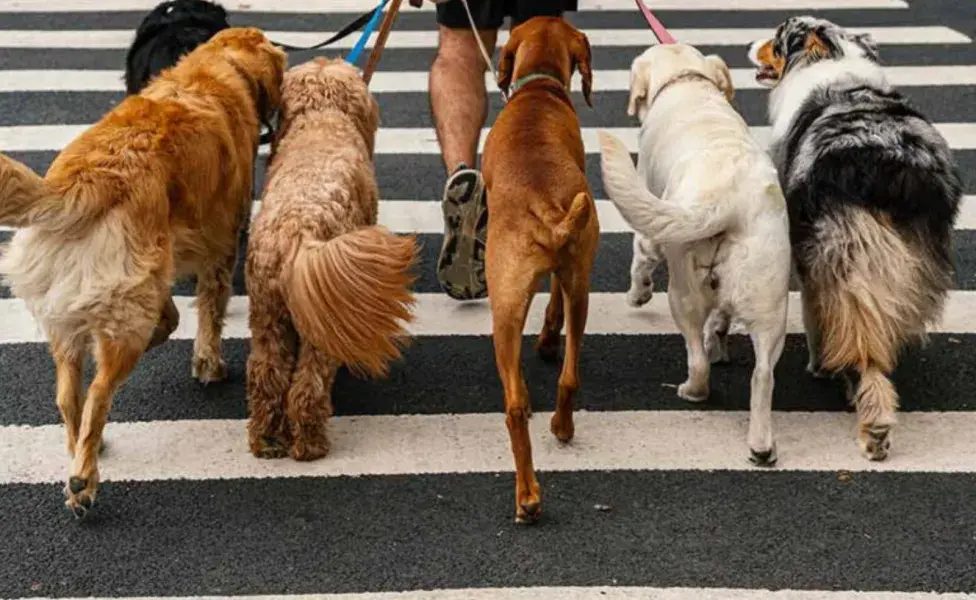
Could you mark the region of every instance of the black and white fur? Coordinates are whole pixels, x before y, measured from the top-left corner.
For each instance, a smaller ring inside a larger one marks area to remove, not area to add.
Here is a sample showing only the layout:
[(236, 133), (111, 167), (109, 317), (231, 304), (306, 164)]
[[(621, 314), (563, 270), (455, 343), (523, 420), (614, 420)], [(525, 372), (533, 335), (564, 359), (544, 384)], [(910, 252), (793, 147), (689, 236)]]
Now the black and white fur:
[(819, 376), (826, 372), (843, 373), (848, 382), (848, 397), (857, 407), (860, 451), (869, 459), (882, 461), (888, 454), (899, 398), (889, 377), (905, 344), (925, 341), (926, 328), (940, 321), (947, 293), (953, 284), (954, 258), (951, 235), (961, 198), (961, 184), (949, 145), (927, 118), (887, 82), (880, 63), (878, 48), (869, 36), (851, 34), (832, 22), (802, 15), (782, 22), (772, 39), (753, 42), (748, 55), (757, 68), (757, 81), (771, 88), (768, 110), (772, 128), (770, 149), (787, 200), (794, 261), (802, 284), (803, 313), (809, 353), (808, 371)]
[(217, 32), (229, 27), (226, 10), (218, 4), (204, 0), (168, 0), (159, 4), (145, 16), (138, 28), (133, 42), (127, 52), (125, 74), (126, 91), (129, 95), (137, 93), (162, 70), (174, 66), (180, 58), (211, 38)]

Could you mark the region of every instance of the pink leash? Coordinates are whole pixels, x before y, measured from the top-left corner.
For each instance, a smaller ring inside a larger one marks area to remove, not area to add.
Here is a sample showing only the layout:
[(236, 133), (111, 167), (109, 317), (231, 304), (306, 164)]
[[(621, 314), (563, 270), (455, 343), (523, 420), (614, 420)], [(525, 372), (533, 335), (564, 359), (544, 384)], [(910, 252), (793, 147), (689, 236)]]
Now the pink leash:
[(635, 0), (636, 3), (655, 36), (661, 44), (670, 44), (677, 43), (676, 39), (670, 35), (665, 27), (652, 13), (642, 0)]

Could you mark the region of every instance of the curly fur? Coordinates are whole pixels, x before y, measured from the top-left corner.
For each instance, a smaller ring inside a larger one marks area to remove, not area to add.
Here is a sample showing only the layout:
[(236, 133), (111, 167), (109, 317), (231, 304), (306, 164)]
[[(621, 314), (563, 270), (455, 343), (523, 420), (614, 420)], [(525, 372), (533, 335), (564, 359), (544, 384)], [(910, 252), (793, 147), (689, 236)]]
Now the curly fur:
[(372, 161), (375, 134), (379, 121), (378, 106), (357, 70), (344, 61), (318, 58), (293, 68), (284, 77), (280, 129), (274, 142), (261, 212), (256, 216), (250, 232), (246, 273), (250, 303), (251, 350), (248, 362), (249, 439), (252, 452), (259, 457), (281, 457), (288, 451), (295, 460), (311, 460), (325, 456), (330, 445), (324, 428), (331, 413), (331, 389), (337, 368), (343, 364), (359, 375), (385, 376), (390, 362), (397, 359), (408, 336), (403, 324), (412, 321), (411, 269), (418, 256), (415, 236), (397, 236), (377, 224), (378, 193)]
[[(114, 393), (150, 345), (164, 342), (179, 320), (169, 293), (175, 276), (197, 275), (198, 330), (191, 372), (204, 383), (225, 377), (225, 367), (220, 355), (220, 336), (236, 254), (238, 234), (251, 206), (252, 170), (257, 150), (260, 118), (276, 108), (287, 57), (256, 29), (225, 29), (148, 84), (139, 94), (129, 96), (62, 150), (43, 179), (12, 159), (0, 160), (0, 223), (19, 228), (0, 261), (0, 272), (16, 297), (21, 297), (50, 340), (57, 368), (57, 402), (66, 426), (69, 452), (74, 455), (66, 504), (80, 516), (93, 506), (98, 480), (96, 454)], [(82, 403), (80, 377), (86, 345), (92, 342), (99, 369)]]

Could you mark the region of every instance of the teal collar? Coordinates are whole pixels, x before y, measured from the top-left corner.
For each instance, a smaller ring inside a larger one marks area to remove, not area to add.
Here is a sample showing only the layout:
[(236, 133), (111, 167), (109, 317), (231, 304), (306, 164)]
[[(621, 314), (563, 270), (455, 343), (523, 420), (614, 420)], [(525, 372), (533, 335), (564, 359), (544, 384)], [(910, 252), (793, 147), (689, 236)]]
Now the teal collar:
[(569, 91), (563, 84), (561, 80), (554, 76), (546, 73), (531, 73), (524, 76), (515, 81), (509, 94), (509, 96), (513, 95), (522, 87), (526, 84), (534, 80), (547, 79), (554, 81), (567, 92)]

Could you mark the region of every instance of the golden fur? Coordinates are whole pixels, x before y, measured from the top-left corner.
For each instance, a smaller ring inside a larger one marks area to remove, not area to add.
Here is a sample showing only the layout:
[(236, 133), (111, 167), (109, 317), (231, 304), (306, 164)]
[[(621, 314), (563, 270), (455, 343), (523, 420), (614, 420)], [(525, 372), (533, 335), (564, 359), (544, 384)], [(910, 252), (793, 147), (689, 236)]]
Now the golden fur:
[(567, 335), (565, 358), (558, 384), (557, 407), (551, 421), (551, 432), (564, 443), (574, 436), (573, 402), (579, 387), (579, 356), (588, 310), (589, 279), (599, 238), (599, 226), (595, 205), (586, 179), (585, 156), (579, 121), (567, 89), (574, 69), (578, 67), (583, 80), (584, 97), (589, 105), (591, 85), (590, 48), (586, 37), (561, 18), (535, 17), (514, 28), (500, 55), (498, 78), (502, 90), (529, 74), (545, 74), (551, 77), (529, 80), (513, 93), (486, 138), (483, 159), (489, 217), (486, 257), (486, 276), (491, 307), (496, 364), (504, 388), (506, 417), (516, 468), (516, 522), (533, 522), (541, 515), (541, 493), (533, 468), (528, 423), (531, 407), (520, 366), (522, 335), (528, 308), (543, 276), (551, 274), (551, 297), (536, 348), (542, 357), (553, 361), (558, 355), (561, 328), (566, 321)]
[[(169, 291), (175, 277), (196, 274), (199, 321), (191, 372), (203, 382), (225, 378), (225, 366), (220, 354), (220, 336), (236, 254), (238, 234), (249, 213), (260, 120), (276, 110), (287, 57), (253, 27), (224, 30), (164, 71), (139, 94), (128, 97), (61, 151), (43, 179), (7, 156), (0, 160), (0, 223), (25, 228), (17, 232), (0, 262), (0, 270), (15, 295), (23, 300), (48, 336), (57, 371), (57, 402), (66, 426), (68, 451), (73, 456), (65, 504), (82, 517), (95, 501), (99, 477), (96, 455), (114, 394), (148, 348), (167, 339), (179, 320)], [(83, 399), (80, 381), (85, 352), (90, 343), (99, 370)]]
[(290, 69), (284, 77), (279, 131), (273, 144), (262, 208), (251, 227), (246, 271), (250, 304), (251, 348), (248, 363), (249, 440), (252, 453), (269, 459), (289, 454), (298, 461), (322, 458), (330, 449), (325, 427), (331, 412), (331, 389), (338, 366), (344, 364), (358, 374), (384, 376), (389, 362), (400, 357), (400, 344), (407, 338), (403, 323), (412, 321), (411, 271), (418, 250), (414, 236), (398, 236), (377, 225), (378, 193), (372, 162), (375, 135), (379, 119), (378, 106), (356, 68), (339, 59), (329, 60), (319, 58)]

